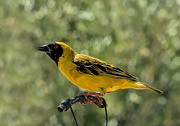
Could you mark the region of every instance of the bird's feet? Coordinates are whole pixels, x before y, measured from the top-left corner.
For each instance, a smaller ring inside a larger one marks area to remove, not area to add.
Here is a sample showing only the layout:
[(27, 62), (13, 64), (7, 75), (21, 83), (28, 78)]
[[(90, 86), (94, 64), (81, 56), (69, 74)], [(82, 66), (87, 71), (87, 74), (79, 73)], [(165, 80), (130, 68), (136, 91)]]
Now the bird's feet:
[(85, 96), (89, 95), (94, 96), (104, 96), (100, 94), (102, 93), (96, 92), (83, 92), (79, 94), (78, 95), (78, 96), (83, 95)]
[(102, 104), (103, 104), (103, 99), (100, 97), (98, 96), (103, 96), (98, 92), (94, 93), (96, 92), (83, 92), (78, 95), (79, 96), (84, 96), (85, 97), (83, 101), (79, 102), (83, 105), (84, 105), (88, 103), (92, 104), (93, 105), (98, 105), (98, 106)]

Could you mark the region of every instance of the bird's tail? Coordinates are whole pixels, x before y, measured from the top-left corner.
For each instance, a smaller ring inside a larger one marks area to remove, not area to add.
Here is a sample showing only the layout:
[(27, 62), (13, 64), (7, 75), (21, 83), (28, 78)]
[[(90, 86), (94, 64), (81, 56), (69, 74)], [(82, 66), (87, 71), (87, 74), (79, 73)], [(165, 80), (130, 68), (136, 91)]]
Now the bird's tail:
[(134, 82), (136, 85), (137, 86), (136, 89), (149, 89), (157, 92), (161, 94), (164, 92), (160, 90), (159, 90), (148, 85), (140, 82), (138, 81), (139, 82)]

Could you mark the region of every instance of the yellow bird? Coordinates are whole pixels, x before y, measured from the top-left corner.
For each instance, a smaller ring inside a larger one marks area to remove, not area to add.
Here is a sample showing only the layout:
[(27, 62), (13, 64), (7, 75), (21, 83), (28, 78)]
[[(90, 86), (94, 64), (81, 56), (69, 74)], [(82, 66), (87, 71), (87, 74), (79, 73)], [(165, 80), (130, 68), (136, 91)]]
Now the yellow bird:
[(70, 82), (83, 89), (88, 90), (93, 92), (88, 92), (88, 94), (96, 96), (103, 96), (107, 93), (113, 92), (114, 91), (118, 89), (127, 89), (131, 88), (138, 89), (150, 89), (155, 91), (159, 93), (163, 93), (161, 91), (141, 82), (136, 78), (119, 68), (107, 63), (106, 62), (96, 58), (87, 55), (81, 54), (76, 53), (71, 47), (64, 43), (60, 42), (54, 42), (49, 44), (45, 45), (39, 47), (38, 50), (45, 52), (52, 60), (54, 60), (59, 69), (62, 73)]

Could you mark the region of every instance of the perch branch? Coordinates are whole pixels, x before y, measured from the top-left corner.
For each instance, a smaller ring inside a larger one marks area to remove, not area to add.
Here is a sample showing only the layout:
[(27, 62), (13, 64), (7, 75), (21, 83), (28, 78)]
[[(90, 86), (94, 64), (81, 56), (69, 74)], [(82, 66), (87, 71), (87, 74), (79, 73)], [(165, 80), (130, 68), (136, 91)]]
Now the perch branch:
[(59, 112), (64, 112), (68, 110), (70, 108), (74, 118), (76, 125), (78, 126), (78, 124), (75, 116), (71, 106), (76, 103), (79, 102), (83, 105), (90, 103), (90, 104), (98, 106), (100, 108), (105, 108), (105, 115), (106, 119), (105, 126), (107, 126), (108, 121), (107, 110), (107, 106), (106, 102), (104, 98), (98, 96), (86, 95), (87, 96), (83, 95), (79, 95), (72, 98), (68, 99), (62, 101), (58, 107)]

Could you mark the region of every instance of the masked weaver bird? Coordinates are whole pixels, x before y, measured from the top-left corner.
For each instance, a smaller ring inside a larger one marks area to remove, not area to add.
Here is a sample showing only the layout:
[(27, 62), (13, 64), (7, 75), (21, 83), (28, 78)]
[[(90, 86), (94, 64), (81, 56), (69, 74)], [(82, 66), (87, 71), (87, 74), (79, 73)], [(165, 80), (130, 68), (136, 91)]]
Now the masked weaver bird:
[(163, 92), (159, 90), (141, 82), (135, 77), (133, 76), (121, 69), (105, 62), (101, 60), (87, 55), (81, 54), (76, 53), (71, 47), (66, 44), (62, 42), (54, 42), (49, 44), (41, 46), (37, 49), (44, 52), (55, 62), (59, 69), (66, 78), (72, 83), (81, 88), (93, 92), (87, 92), (84, 94), (88, 94), (96, 96), (103, 96), (107, 93), (113, 92), (114, 91), (118, 89), (127, 89), (131, 88), (136, 89), (149, 89), (155, 91), (159, 93)]

